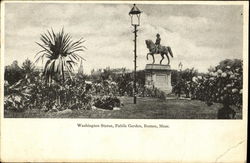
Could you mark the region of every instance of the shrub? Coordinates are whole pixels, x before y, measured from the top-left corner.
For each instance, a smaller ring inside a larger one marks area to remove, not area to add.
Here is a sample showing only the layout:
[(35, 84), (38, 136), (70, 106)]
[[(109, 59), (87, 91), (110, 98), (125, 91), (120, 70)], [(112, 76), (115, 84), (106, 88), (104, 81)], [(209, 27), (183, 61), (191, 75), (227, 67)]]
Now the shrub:
[(158, 98), (164, 100), (166, 99), (166, 94), (162, 91), (155, 87), (144, 87), (143, 89), (139, 91), (138, 95), (142, 97), (151, 97)]
[(222, 103), (226, 96), (229, 100), (231, 105), (242, 106), (242, 96), (243, 76), (242, 72), (243, 70), (242, 65), (242, 61), (238, 60), (227, 60), (222, 61), (219, 65), (214, 68), (210, 68), (208, 73), (197, 75), (199, 74), (194, 75), (191, 79), (189, 78), (180, 78), (176, 85), (174, 85), (173, 92), (180, 94), (185, 92), (186, 96), (191, 96), (192, 99), (196, 99), (204, 101), (209, 105), (212, 105), (213, 102)]
[(94, 106), (99, 108), (111, 110), (115, 107), (119, 107), (121, 103), (120, 101), (121, 100), (116, 97), (117, 96), (107, 95), (109, 96), (105, 95), (104, 96), (98, 97), (97, 96), (94, 100), (94, 104), (93, 104)]
[(40, 77), (35, 77), (31, 78), (27, 77), (18, 81), (18, 82), (11, 86), (6, 83), (5, 86), (5, 101), (4, 105), (5, 109), (24, 110), (32, 107), (37, 109), (50, 110), (56, 105), (60, 107), (65, 109), (69, 108), (80, 109), (91, 109), (92, 99), (91, 91), (92, 87), (91, 84), (87, 84), (83, 81), (66, 81), (64, 85), (56, 82), (50, 84), (46, 84), (44, 80)]

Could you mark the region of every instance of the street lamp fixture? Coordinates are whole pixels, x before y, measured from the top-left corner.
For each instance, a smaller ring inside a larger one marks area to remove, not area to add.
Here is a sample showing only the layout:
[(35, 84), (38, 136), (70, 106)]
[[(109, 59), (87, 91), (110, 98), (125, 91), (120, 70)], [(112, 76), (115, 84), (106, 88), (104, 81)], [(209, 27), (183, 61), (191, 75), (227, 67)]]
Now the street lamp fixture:
[(136, 104), (137, 89), (136, 88), (136, 67), (137, 69), (136, 62), (137, 56), (136, 52), (137, 44), (136, 40), (137, 36), (137, 26), (141, 25), (140, 24), (140, 16), (142, 12), (137, 8), (135, 4), (134, 4), (132, 8), (129, 13), (129, 14), (131, 18), (131, 25), (134, 26), (134, 33), (133, 31), (134, 35), (134, 86), (133, 90), (134, 94), (134, 104)]
[(134, 5), (130, 12), (129, 13), (129, 14), (131, 18), (131, 25), (134, 26), (139, 26), (140, 24), (140, 16), (142, 12), (138, 9), (136, 5), (134, 3)]

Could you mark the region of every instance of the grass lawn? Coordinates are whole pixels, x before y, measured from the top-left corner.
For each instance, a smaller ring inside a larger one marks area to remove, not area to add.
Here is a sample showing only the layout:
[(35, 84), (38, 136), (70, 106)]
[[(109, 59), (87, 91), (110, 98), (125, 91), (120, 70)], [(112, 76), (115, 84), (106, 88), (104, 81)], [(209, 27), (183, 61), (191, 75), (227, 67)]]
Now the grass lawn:
[[(70, 112), (65, 113), (59, 112), (50, 113), (41, 111), (36, 109), (28, 110), (24, 112), (20, 112), (6, 111), (5, 109), (5, 118), (101, 118), (130, 119), (217, 119), (217, 110), (223, 106), (220, 104), (214, 104), (211, 106), (207, 106), (204, 102), (196, 100), (182, 100), (174, 99), (163, 101), (158, 99), (145, 97), (136, 99), (138, 100), (136, 105), (133, 104), (133, 97), (120, 97), (120, 98), (124, 105), (120, 110), (105, 110), (101, 109), (87, 110), (74, 110)], [(233, 107), (236, 111), (236, 118), (241, 120), (242, 116), (242, 110)]]

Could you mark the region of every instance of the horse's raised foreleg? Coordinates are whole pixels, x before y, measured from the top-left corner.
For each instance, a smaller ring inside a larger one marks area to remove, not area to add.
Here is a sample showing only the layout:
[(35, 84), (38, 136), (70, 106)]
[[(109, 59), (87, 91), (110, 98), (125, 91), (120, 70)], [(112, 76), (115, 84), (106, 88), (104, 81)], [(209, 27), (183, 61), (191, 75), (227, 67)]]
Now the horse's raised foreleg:
[(164, 58), (164, 54), (161, 54), (162, 58), (160, 61), (160, 63), (161, 65)]

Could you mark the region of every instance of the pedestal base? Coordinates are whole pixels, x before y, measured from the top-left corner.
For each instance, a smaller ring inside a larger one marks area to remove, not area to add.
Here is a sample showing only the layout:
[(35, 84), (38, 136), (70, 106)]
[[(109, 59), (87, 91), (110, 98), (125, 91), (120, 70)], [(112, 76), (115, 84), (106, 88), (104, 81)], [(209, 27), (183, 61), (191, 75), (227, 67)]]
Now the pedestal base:
[(171, 93), (172, 92), (171, 79), (171, 70), (170, 65), (151, 64), (150, 64), (147, 64), (145, 70), (145, 85), (149, 87), (155, 87), (164, 92), (167, 94)]

